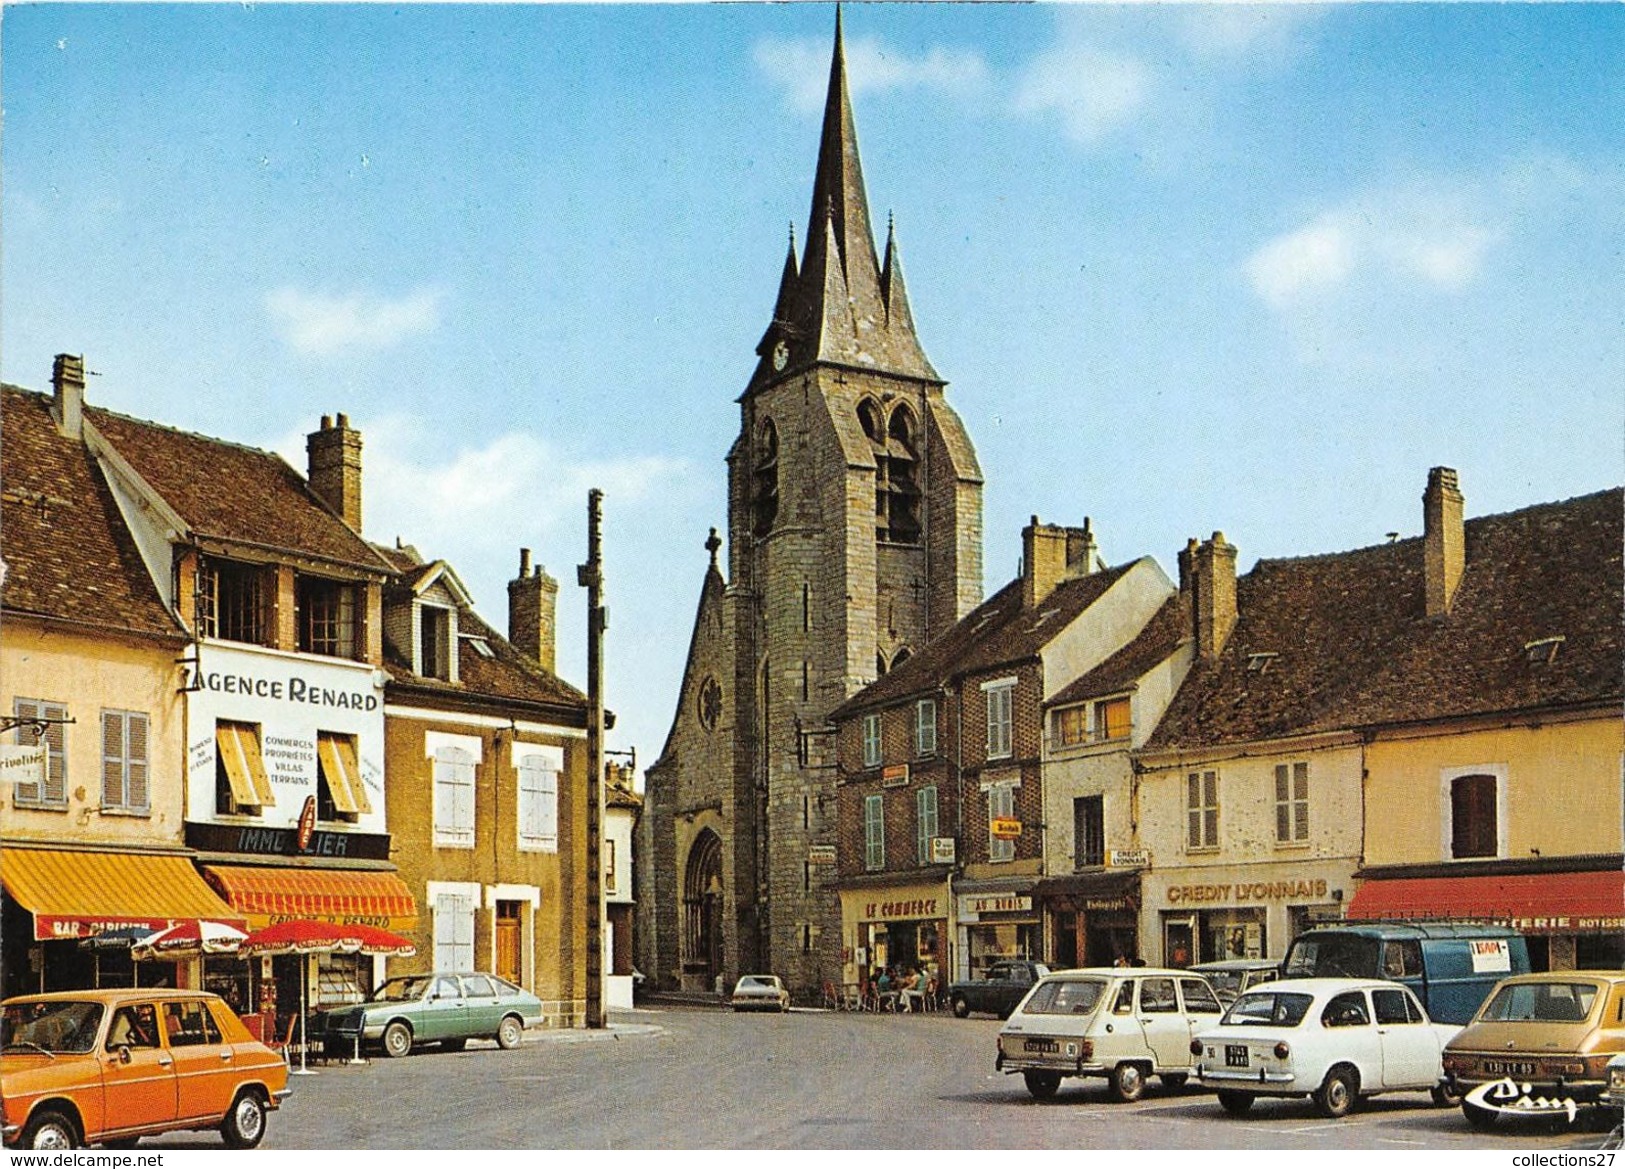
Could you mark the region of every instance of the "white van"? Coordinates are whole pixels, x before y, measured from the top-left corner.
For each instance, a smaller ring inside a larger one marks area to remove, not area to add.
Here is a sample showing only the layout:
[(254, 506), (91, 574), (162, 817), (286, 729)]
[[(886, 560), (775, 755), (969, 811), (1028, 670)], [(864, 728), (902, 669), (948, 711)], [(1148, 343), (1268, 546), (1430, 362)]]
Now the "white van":
[(999, 1032), (996, 1068), (1008, 1074), (1021, 1073), (1034, 1098), (1053, 1098), (1063, 1077), (1105, 1077), (1114, 1100), (1131, 1102), (1142, 1096), (1147, 1078), (1156, 1074), (1167, 1087), (1183, 1086), (1194, 1065), (1190, 1047), (1193, 1035), (1216, 1024), (1223, 1010), (1207, 980), (1187, 970), (1113, 967), (1066, 970), (1046, 975), (1022, 1001)]

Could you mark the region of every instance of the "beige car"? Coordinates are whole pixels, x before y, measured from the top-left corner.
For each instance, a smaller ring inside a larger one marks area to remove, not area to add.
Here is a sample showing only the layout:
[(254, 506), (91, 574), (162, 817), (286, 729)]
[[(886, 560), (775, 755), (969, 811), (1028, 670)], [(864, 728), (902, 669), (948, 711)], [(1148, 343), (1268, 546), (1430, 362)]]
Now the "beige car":
[(1448, 1045), (1443, 1055), (1444, 1071), (1461, 1098), (1464, 1115), (1474, 1127), (1488, 1128), (1501, 1117), (1566, 1116), (1571, 1122), (1580, 1110), (1604, 1103), (1610, 1059), (1625, 1051), (1625, 970), (1557, 971), (1516, 976), (1500, 982), (1469, 1023)]
[(1009, 1074), (1021, 1073), (1031, 1094), (1040, 1100), (1055, 1096), (1063, 1077), (1105, 1077), (1113, 1099), (1126, 1102), (1141, 1098), (1148, 1077), (1156, 1075), (1166, 1087), (1181, 1087), (1189, 1077), (1194, 1063), (1189, 1044), (1195, 1032), (1214, 1026), (1223, 1010), (1207, 980), (1187, 970), (1109, 967), (1058, 971), (1045, 976), (1015, 1009), (999, 1033), (996, 1069)]

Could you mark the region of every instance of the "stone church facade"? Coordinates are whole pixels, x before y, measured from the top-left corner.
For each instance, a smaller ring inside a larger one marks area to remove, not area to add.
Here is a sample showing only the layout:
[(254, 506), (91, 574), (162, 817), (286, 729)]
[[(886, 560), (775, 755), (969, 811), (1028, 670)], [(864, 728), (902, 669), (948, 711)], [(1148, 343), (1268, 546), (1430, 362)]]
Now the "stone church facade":
[(880, 254), (875, 247), (850, 104), (839, 15), (805, 247), (799, 260), (792, 240), (754, 373), (740, 398), (741, 425), (730, 452), (726, 577), (715, 530), (672, 728), (658, 760), (647, 771), (638, 899), (640, 966), (659, 988), (709, 990), (744, 973), (772, 971), (801, 995), (816, 994), (823, 980), (840, 978), (840, 905), (833, 889), (836, 824), (834, 746), (827, 713), (969, 612), (981, 599), (981, 475), (974, 449), (915, 333), (893, 231)]

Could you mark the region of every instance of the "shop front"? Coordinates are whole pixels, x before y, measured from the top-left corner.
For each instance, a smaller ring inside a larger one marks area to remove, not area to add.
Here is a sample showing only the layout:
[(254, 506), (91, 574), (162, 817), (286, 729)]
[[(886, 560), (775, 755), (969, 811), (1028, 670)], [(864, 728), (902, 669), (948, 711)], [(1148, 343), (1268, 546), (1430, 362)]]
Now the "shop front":
[(1140, 870), (1094, 872), (1044, 878), (1035, 885), (1033, 895), (1039, 905), (1046, 927), (1044, 961), (1053, 968), (1112, 966), (1141, 956), (1138, 915), (1140, 896)]
[(841, 889), (843, 929), (842, 978), (848, 999), (858, 994), (863, 986), (878, 979), (883, 970), (898, 976), (919, 971), (923, 984), (946, 985), (945, 971), (951, 970), (949, 948), (949, 894), (945, 869), (941, 875), (930, 881), (893, 885), (863, 885)]
[(1199, 963), (1244, 958), (1281, 958), (1295, 935), (1319, 922), (1342, 919), (1347, 891), (1353, 888), (1353, 865), (1343, 860), (1297, 864), (1275, 863), (1147, 871), (1142, 881), (1141, 927), (1153, 962), (1181, 968)]
[(1468, 920), (1508, 925), (1526, 935), (1534, 969), (1618, 969), (1625, 964), (1625, 878), (1619, 854), (1601, 857), (1563, 858), (1530, 862), (1457, 862), (1451, 866), (1431, 865), (1373, 867), (1359, 871), (1363, 880), (1350, 905), (1351, 918), (1391, 921)]
[(1036, 876), (1015, 880), (963, 882), (956, 887), (956, 906), (959, 941), (957, 979), (985, 978), (988, 968), (998, 961), (1011, 958), (1041, 960), (1043, 941), (1042, 923), (1033, 894)]
[(100, 986), (196, 986), (198, 972), (191, 962), (132, 962), (130, 944), (147, 934), (186, 921), (212, 921), (242, 929), (244, 918), (203, 881), (186, 854), (8, 846), (0, 850), (0, 878), (4, 885), (6, 953), (0, 955), (5, 995), (54, 990), (80, 990)]

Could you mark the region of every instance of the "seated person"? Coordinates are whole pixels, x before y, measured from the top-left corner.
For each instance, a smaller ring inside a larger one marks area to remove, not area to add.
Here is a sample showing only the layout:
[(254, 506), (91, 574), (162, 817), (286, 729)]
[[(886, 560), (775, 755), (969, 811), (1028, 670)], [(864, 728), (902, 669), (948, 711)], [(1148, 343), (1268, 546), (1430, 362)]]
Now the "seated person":
[(136, 1004), (119, 1008), (109, 1030), (107, 1045), (109, 1049), (125, 1046), (133, 1048), (154, 1048), (158, 1046), (155, 1014), (150, 1004)]

